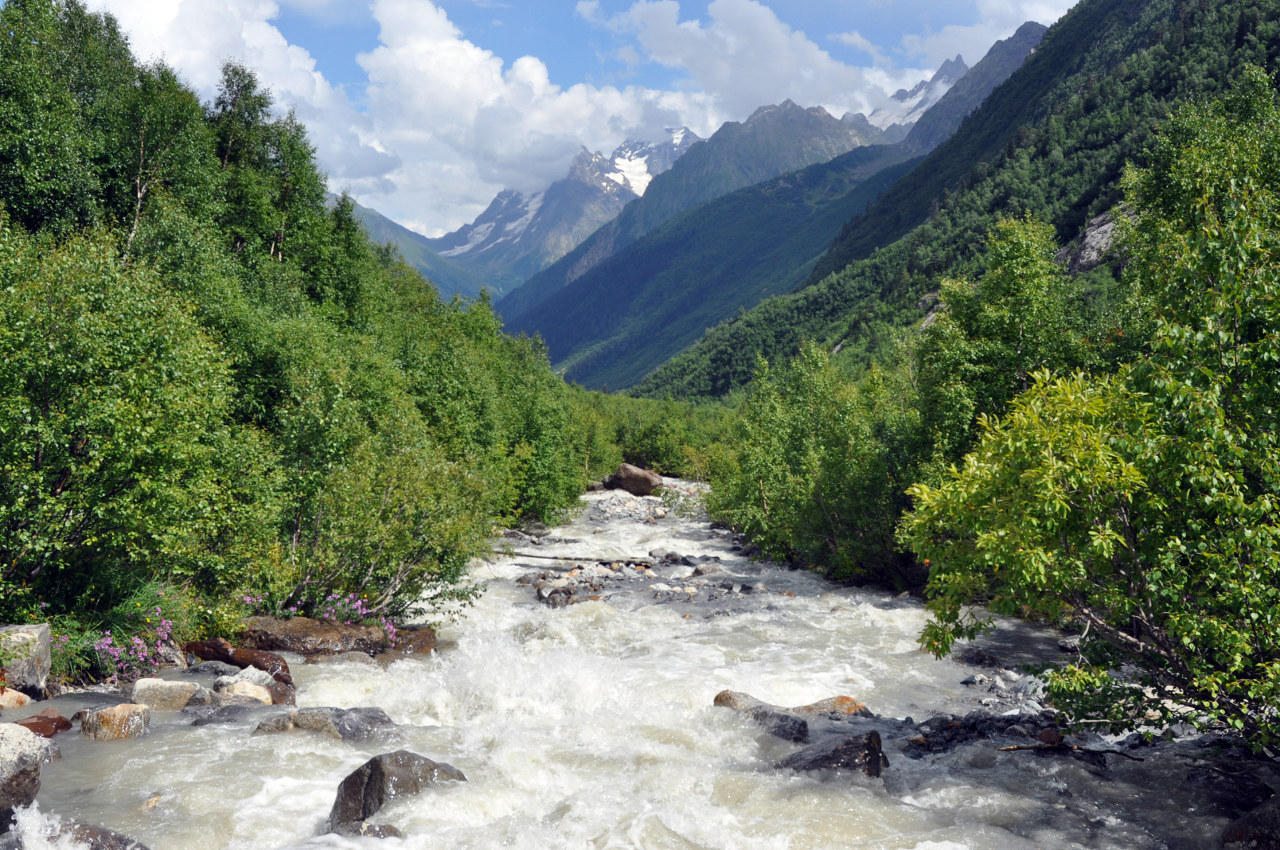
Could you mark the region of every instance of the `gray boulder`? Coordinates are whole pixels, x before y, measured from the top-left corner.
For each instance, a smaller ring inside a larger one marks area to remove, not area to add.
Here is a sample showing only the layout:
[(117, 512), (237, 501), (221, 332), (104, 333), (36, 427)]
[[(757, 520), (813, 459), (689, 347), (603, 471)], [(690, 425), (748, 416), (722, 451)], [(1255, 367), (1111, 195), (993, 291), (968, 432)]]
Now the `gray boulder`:
[(51, 666), (50, 626), (46, 623), (31, 625), (13, 625), (0, 627), (0, 667), (4, 667), (6, 687), (18, 690), (34, 698), (44, 698)]
[(10, 826), (14, 809), (29, 805), (34, 801), (39, 790), (41, 765), (50, 759), (56, 751), (51, 742), (16, 724), (4, 723), (0, 725), (0, 833)]
[(383, 832), (377, 827), (368, 826), (363, 822), (379, 811), (390, 799), (419, 793), (422, 789), (442, 781), (467, 781), (461, 771), (446, 763), (439, 763), (405, 749), (373, 757), (346, 777), (341, 783), (327, 823), (328, 831), (348, 835), (374, 835), (382, 837), (399, 833)]

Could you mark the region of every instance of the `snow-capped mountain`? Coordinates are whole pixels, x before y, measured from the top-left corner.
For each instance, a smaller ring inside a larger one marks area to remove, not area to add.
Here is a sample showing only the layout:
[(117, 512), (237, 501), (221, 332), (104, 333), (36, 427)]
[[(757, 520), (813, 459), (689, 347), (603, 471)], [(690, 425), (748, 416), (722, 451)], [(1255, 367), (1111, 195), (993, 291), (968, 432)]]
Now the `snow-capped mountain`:
[(900, 89), (867, 116), (871, 124), (882, 129), (888, 129), (894, 125), (911, 126), (952, 87), (969, 69), (962, 57), (958, 54), (954, 59), (945, 61), (930, 79), (922, 80), (909, 90)]
[(499, 193), (482, 214), (469, 224), (429, 243), (433, 250), (489, 278), (495, 291), (505, 291), (563, 256), (604, 223), (615, 217), (627, 203), (644, 194), (652, 178), (668, 170), (681, 155), (700, 139), (686, 128), (669, 131), (668, 138), (658, 142), (627, 141), (608, 156), (583, 149), (572, 163), (568, 175), (540, 192), (529, 194), (508, 190)]

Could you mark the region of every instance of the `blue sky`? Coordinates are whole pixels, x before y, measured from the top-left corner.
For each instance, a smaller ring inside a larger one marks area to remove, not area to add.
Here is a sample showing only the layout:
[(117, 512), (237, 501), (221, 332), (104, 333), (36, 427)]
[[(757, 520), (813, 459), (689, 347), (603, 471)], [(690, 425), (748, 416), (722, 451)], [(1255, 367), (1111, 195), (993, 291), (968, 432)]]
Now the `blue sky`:
[(607, 152), (626, 138), (658, 138), (666, 127), (685, 125), (706, 137), (726, 120), (742, 120), (759, 106), (790, 98), (805, 106), (822, 105), (835, 114), (870, 110), (899, 87), (910, 86), (958, 52), (972, 65), (996, 39), (1005, 37), (1026, 19), (1051, 24), (1072, 5), (1068, 0), (556, 0), (90, 0), (89, 7), (114, 13), (142, 58), (163, 58), (207, 99), (215, 94), (221, 62), (234, 58), (255, 69), (282, 109), (293, 109), (308, 128), (332, 184), (422, 233), (440, 234), (472, 219), (502, 187), (533, 191), (560, 177), (581, 147)]

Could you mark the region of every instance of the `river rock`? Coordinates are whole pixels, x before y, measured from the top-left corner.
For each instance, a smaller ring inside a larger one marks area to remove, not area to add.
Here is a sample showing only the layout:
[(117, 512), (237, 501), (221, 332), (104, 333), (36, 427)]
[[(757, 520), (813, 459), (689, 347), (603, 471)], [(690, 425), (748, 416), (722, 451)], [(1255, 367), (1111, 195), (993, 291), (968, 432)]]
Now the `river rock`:
[(804, 719), (777, 707), (765, 703), (744, 693), (724, 689), (714, 699), (714, 705), (729, 708), (748, 717), (776, 737), (795, 742), (805, 742), (809, 740), (809, 725)]
[(151, 710), (148, 706), (134, 703), (123, 703), (118, 705), (91, 711), (85, 714), (81, 722), (81, 734), (96, 741), (110, 741), (130, 739), (140, 737), (149, 731)]
[[(85, 824), (70, 820), (63, 820), (55, 827), (43, 836), (50, 844), (60, 844), (68, 840), (88, 850), (149, 850), (146, 846), (127, 836), (99, 826)], [(0, 837), (0, 850), (22, 850), (26, 847), (21, 836), (14, 832)]]
[(291, 709), (263, 720), (254, 731), (253, 735), (282, 733), (296, 730), (311, 731), (345, 741), (364, 741), (394, 727), (393, 720), (379, 707), (366, 707), (343, 709), (328, 707), (309, 707), (300, 709)]
[(808, 705), (792, 709), (793, 713), (813, 715), (844, 716), (857, 715), (867, 717), (874, 716), (866, 705), (850, 696), (841, 695), (833, 697)]
[(294, 652), (305, 656), (357, 652), (372, 655), (389, 647), (390, 643), (382, 627), (373, 625), (343, 624), (303, 617), (285, 619), (261, 616), (255, 616), (245, 621), (246, 630), (243, 640), (244, 646), (250, 649)]
[(862, 734), (824, 740), (797, 752), (780, 762), (779, 767), (800, 771), (839, 769), (853, 769), (860, 770), (870, 777), (879, 777), (883, 769), (890, 765), (883, 752), (879, 733), (873, 730)]
[(51, 738), (58, 733), (72, 729), (71, 721), (51, 707), (47, 707), (35, 715), (16, 721), (16, 725), (21, 726), (44, 738)]
[(627, 463), (622, 463), (615, 472), (605, 478), (602, 483), (604, 489), (620, 489), (637, 496), (647, 496), (652, 494), (658, 487), (662, 486), (662, 477), (656, 473)]
[(349, 835), (369, 835), (372, 828), (363, 824), (393, 798), (419, 793), (423, 788), (441, 781), (465, 781), (466, 777), (457, 769), (446, 763), (439, 763), (405, 749), (375, 756), (346, 777), (340, 785), (327, 824), (328, 831)]
[(202, 705), (212, 703), (214, 698), (211, 692), (197, 683), (188, 681), (172, 681), (155, 678), (142, 678), (135, 682), (131, 698), (134, 703), (147, 705), (154, 710), (180, 710), (189, 705)]
[(30, 704), (31, 698), (24, 693), (14, 688), (7, 687), (0, 691), (0, 711), (25, 707)]
[(428, 626), (422, 625), (406, 625), (396, 628), (395, 644), (377, 655), (379, 660), (387, 660), (402, 656), (423, 655), (429, 655), (438, 648), (438, 638), (436, 632)]
[(234, 665), (242, 669), (252, 667), (271, 674), (276, 680), (289, 685), (293, 684), (292, 677), (287, 663), (280, 655), (271, 652), (233, 647), (224, 637), (211, 640), (189, 642), (183, 645), (183, 651), (191, 654), (205, 661), (219, 661)]
[(254, 667), (246, 667), (232, 676), (219, 677), (214, 683), (214, 692), (224, 699), (228, 697), (243, 697), (275, 705), (294, 705), (296, 701), (296, 688), (279, 680), (264, 670)]
[(0, 833), (9, 828), (12, 819), (13, 809), (29, 805), (33, 802), (40, 787), (40, 775), (41, 765), (50, 759), (54, 751), (52, 743), (44, 739), (27, 729), (11, 723), (0, 723)]
[(1267, 802), (1230, 824), (1222, 835), (1223, 846), (1229, 850), (1280, 850), (1280, 796), (1273, 796)]
[(50, 626), (46, 623), (30, 625), (13, 625), (0, 627), (0, 658), (6, 659), (0, 663), (4, 670), (4, 681), (7, 687), (15, 689), (35, 698), (44, 697), (51, 666)]

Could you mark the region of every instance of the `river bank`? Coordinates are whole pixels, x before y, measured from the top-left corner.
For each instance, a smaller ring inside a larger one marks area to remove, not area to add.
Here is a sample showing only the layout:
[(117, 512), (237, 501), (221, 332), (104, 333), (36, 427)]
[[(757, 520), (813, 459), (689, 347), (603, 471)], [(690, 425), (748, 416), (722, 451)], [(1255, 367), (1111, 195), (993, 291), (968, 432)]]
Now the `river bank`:
[[(511, 536), (498, 544), (505, 553), (472, 567), (487, 589), (459, 620), (442, 626), (439, 652), (378, 667), (350, 659), (310, 665), (290, 656), (299, 707), (381, 707), (395, 725), (367, 740), (344, 742), (307, 732), (255, 736), (260, 715), (194, 727), (190, 713), (154, 712), (151, 733), (139, 740), (102, 744), (69, 732), (57, 738), (63, 757), (44, 767), (37, 809), (21, 820), (26, 847), (46, 848), (39, 833), (52, 813), (97, 823), (135, 837), (153, 849), (376, 847), (372, 839), (321, 835), (339, 782), (372, 755), (403, 748), (456, 765), (468, 778), (389, 803), (373, 820), (404, 832), (384, 846), (726, 848), (1140, 848), (1221, 846), (1222, 830), (1275, 779), (1267, 765), (1245, 759), (1225, 741), (1197, 738), (1157, 745), (1072, 735), (1050, 750), (1039, 734), (1052, 724), (1023, 665), (1062, 658), (1057, 635), (1012, 622), (953, 660), (934, 660), (915, 645), (926, 615), (918, 600), (831, 585), (817, 576), (753, 560), (731, 533), (708, 524), (693, 486), (670, 480), (663, 500), (615, 491), (586, 494), (581, 511), (564, 525)], [(840, 731), (878, 731), (888, 763), (877, 778), (859, 770), (794, 770), (781, 763)], [(873, 717), (778, 711), (807, 718), (809, 743), (770, 733), (770, 724), (714, 702), (722, 691), (745, 693), (773, 707), (804, 707), (841, 694), (862, 702)], [(105, 697), (70, 695), (54, 702), (64, 711)]]

